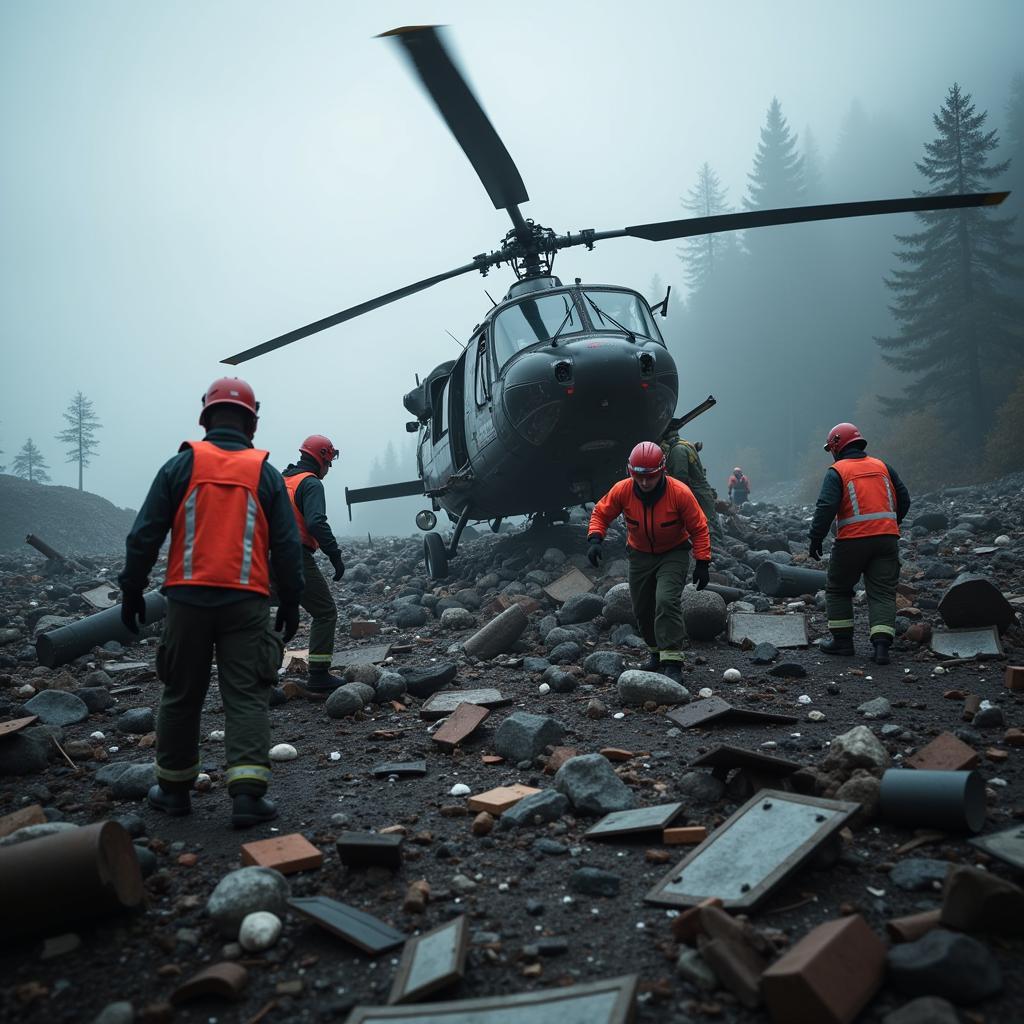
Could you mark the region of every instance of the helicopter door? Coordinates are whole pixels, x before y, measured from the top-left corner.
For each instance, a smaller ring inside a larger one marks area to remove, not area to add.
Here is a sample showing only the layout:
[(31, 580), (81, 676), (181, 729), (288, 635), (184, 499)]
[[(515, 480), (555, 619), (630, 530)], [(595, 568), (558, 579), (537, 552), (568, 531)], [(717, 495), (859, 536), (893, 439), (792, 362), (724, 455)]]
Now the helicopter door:
[(465, 351), (456, 363), (452, 370), (445, 396), (449, 421), (450, 452), (453, 469), (457, 471), (462, 469), (469, 461), (466, 443), (466, 422), (464, 406), (464, 381), (466, 356)]
[(493, 392), (492, 368), (488, 348), (487, 332), (481, 332), (470, 344), (465, 366), (465, 403), (466, 429), (471, 459), (496, 438), (493, 420), (492, 396)]

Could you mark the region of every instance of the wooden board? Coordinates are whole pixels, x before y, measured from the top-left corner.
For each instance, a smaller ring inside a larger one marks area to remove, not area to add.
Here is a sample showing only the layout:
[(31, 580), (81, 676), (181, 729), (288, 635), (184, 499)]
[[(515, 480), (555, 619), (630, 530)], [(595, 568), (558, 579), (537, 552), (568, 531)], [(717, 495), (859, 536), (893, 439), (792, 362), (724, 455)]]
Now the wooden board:
[(0, 737), (12, 735), (37, 721), (38, 716), (31, 715), (0, 723)]
[(403, 944), (408, 936), (371, 915), (328, 897), (317, 896), (305, 898), (292, 898), (288, 900), (289, 907), (339, 937), (371, 955), (378, 955)]
[(407, 941), (388, 1001), (392, 1005), (411, 1002), (452, 985), (463, 977), (468, 939), (467, 917), (463, 914), (450, 921)]
[(490, 712), (487, 708), (467, 702), (461, 702), (445, 723), (433, 734), (432, 741), (445, 750), (450, 751), (475, 731), (484, 720), (489, 716)]

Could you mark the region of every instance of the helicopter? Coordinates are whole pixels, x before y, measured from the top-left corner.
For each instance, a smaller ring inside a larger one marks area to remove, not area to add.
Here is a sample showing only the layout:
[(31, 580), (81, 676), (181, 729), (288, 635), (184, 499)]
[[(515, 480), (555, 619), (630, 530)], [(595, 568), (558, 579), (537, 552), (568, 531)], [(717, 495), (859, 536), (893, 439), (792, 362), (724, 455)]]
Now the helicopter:
[[(397, 28), (381, 35), (396, 42), (470, 162), (495, 208), (507, 212), (513, 225), (495, 250), (474, 256), (469, 263), (358, 304), (222, 360), (236, 365), (458, 276), (507, 264), (516, 280), (473, 329), (459, 357), (438, 364), (404, 396), (408, 432), (417, 434), (417, 479), (345, 491), (350, 517), (352, 504), (415, 495), (430, 499), (431, 507), (416, 514), (416, 525), (424, 532), (424, 560), (430, 578), (445, 579), (467, 523), (487, 521), (496, 533), (505, 517), (523, 515), (550, 521), (568, 518), (567, 509), (599, 498), (622, 473), (628, 452), (639, 439), (660, 439), (670, 425), (677, 428), (716, 403), (712, 396), (685, 416), (673, 418), (679, 394), (679, 372), (656, 323), (668, 313), (669, 294), (654, 304), (632, 288), (616, 284), (563, 283), (552, 271), (559, 250), (624, 237), (661, 241), (758, 227), (885, 214), (999, 205), (1008, 192), (926, 196), (743, 212), (650, 223), (603, 231), (588, 229), (560, 234), (525, 217), (519, 207), (530, 200), (519, 171), (435, 26)], [(435, 529), (442, 508), (455, 525), (447, 542)]]

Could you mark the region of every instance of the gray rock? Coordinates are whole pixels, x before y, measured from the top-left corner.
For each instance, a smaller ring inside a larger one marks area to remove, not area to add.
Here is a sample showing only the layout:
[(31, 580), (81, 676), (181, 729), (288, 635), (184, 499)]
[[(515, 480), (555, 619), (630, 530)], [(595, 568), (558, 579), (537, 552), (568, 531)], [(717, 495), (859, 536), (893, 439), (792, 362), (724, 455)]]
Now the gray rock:
[(48, 745), (32, 737), (16, 733), (0, 742), (0, 776), (19, 776), (39, 773), (47, 768), (49, 756)]
[(545, 645), (549, 650), (554, 648), (563, 643), (570, 642), (579, 642), (582, 638), (582, 634), (577, 628), (556, 626), (545, 633), (544, 638)]
[(78, 621), (75, 617), (51, 614), (47, 614), (40, 617), (35, 624), (33, 631), (33, 636), (36, 637), (41, 634), (68, 625), (70, 625)]
[(90, 688), (101, 687), (109, 688), (113, 686), (114, 682), (112, 678), (108, 673), (101, 669), (90, 671), (83, 679), (83, 685)]
[(414, 696), (424, 699), (441, 690), (454, 680), (457, 673), (457, 664), (453, 662), (440, 662), (429, 666), (411, 667), (404, 667), (398, 670), (405, 680), (407, 691)]
[(573, 757), (566, 761), (556, 773), (554, 783), (557, 790), (566, 795), (577, 812), (597, 815), (634, 808), (636, 799), (632, 791), (615, 773), (607, 759), (602, 754), (594, 753)]
[(545, 747), (558, 745), (564, 736), (565, 728), (558, 720), (550, 716), (537, 715), (517, 710), (506, 717), (495, 732), (494, 747), (496, 753), (514, 763), (532, 760), (544, 751)]
[(577, 660), (581, 652), (580, 645), (574, 641), (567, 641), (557, 645), (548, 654), (548, 660), (554, 665), (571, 663)]
[(395, 613), (394, 619), (395, 625), (401, 628), (416, 628), (425, 625), (430, 618), (430, 614), (427, 609), (419, 605), (403, 604)]
[(499, 819), (499, 827), (503, 830), (524, 826), (533, 826), (557, 820), (569, 811), (569, 800), (563, 793), (553, 790), (544, 790), (538, 793), (529, 795), (515, 804), (503, 813)]
[(357, 563), (347, 567), (346, 576), (346, 582), (356, 582), (363, 583), (370, 582), (373, 577), (370, 569), (364, 563)]
[(805, 678), (808, 674), (806, 668), (802, 665), (796, 662), (781, 662), (768, 670), (768, 674), (776, 677), (789, 678)]
[(116, 799), (140, 799), (146, 796), (151, 786), (156, 785), (155, 763), (147, 764), (129, 764), (110, 784), (111, 795)]
[(711, 641), (725, 630), (727, 621), (726, 603), (720, 595), (708, 589), (700, 591), (688, 587), (682, 591), (681, 603), (684, 622), (688, 636), (694, 641)]
[(105, 710), (113, 705), (114, 701), (106, 687), (98, 686), (78, 689), (75, 694), (85, 703), (90, 713), (96, 713)]
[(949, 521), (948, 517), (944, 512), (938, 511), (932, 511), (919, 514), (913, 521), (913, 528), (919, 527), (929, 532), (945, 531), (949, 526)]
[(697, 771), (690, 771), (685, 773), (676, 782), (676, 792), (687, 802), (707, 806), (712, 806), (716, 804), (724, 797), (726, 790), (726, 785), (724, 781), (708, 773)]
[(548, 659), (534, 656), (528, 656), (523, 659), (523, 663), (522, 667), (524, 671), (536, 673), (537, 672), (544, 672), (552, 666)]
[(586, 658), (583, 663), (584, 671), (610, 678), (617, 678), (622, 672), (624, 668), (624, 659), (622, 655), (613, 651), (595, 651)]
[(857, 711), (869, 720), (881, 719), (890, 717), (892, 712), (892, 708), (888, 699), (882, 696), (880, 696), (865, 702), (858, 706)]
[(561, 625), (568, 625), (590, 621), (603, 612), (605, 601), (601, 596), (591, 593), (575, 594), (565, 602), (557, 614), (558, 620)]
[(93, 1020), (92, 1024), (134, 1024), (135, 1014), (133, 1004), (127, 1001), (117, 1001), (106, 1005)]
[(327, 716), (333, 719), (339, 719), (355, 714), (363, 709), (364, 703), (360, 694), (349, 685), (344, 685), (331, 692), (326, 701), (325, 708)]
[(880, 777), (891, 764), (889, 755), (885, 748), (868, 726), (860, 725), (834, 738), (823, 762), (824, 772), (838, 774), (846, 780), (855, 768), (865, 768), (873, 775)]
[(954, 567), (945, 563), (936, 560), (934, 561), (929, 561), (925, 570), (925, 579), (952, 579), (957, 575)]
[(680, 684), (658, 673), (639, 670), (627, 670), (620, 675), (617, 682), (618, 693), (623, 705), (642, 705), (648, 701), (661, 705), (673, 705), (687, 702), (690, 698), (689, 691)]
[(676, 973), (699, 989), (709, 992), (713, 991), (720, 986), (716, 975), (704, 960), (698, 950), (684, 947), (677, 958)]
[(372, 688), (375, 687), (382, 673), (382, 669), (377, 665), (369, 663), (357, 663), (346, 666), (343, 674), (345, 681), (363, 684)]
[(578, 869), (570, 876), (569, 887), (575, 892), (591, 896), (613, 897), (618, 895), (621, 883), (620, 877), (611, 872), (593, 867), (584, 867)]
[(476, 626), (476, 618), (471, 612), (461, 607), (448, 607), (441, 613), (440, 622), (442, 628), (454, 630), (463, 630), (470, 629)]
[(158, 860), (154, 852), (147, 847), (138, 844), (134, 844), (134, 848), (137, 859), (144, 879), (148, 877), (158, 868)]
[(906, 995), (930, 995), (969, 1005), (1002, 991), (1003, 981), (1000, 967), (987, 947), (971, 937), (942, 929), (934, 929), (916, 941), (894, 945), (887, 954), (888, 984), (891, 988)]
[(602, 614), (606, 621), (612, 624), (623, 624), (635, 626), (636, 619), (628, 583), (622, 583), (611, 587), (605, 594)]
[(379, 677), (375, 690), (375, 701), (382, 703), (392, 700), (400, 699), (406, 693), (406, 681), (398, 672), (384, 671)]
[(875, 816), (880, 798), (880, 779), (866, 773), (861, 775), (850, 778), (839, 787), (836, 793), (836, 799), (860, 803), (865, 817), (869, 818)]
[(68, 726), (84, 721), (89, 716), (89, 710), (84, 701), (74, 694), (58, 690), (43, 690), (24, 704), (25, 713), (38, 716), (39, 720), (47, 725)]
[(1005, 718), (1002, 709), (997, 706), (993, 705), (988, 707), (980, 709), (974, 716), (971, 723), (975, 728), (1001, 728), (1005, 726)]
[(542, 561), (547, 565), (555, 567), (563, 565), (567, 558), (565, 552), (560, 549), (552, 547), (547, 549), (542, 556)]
[(375, 688), (371, 685), (361, 682), (349, 682), (342, 688), (353, 693), (361, 699), (364, 707), (370, 705), (374, 700), (376, 696)]
[(994, 624), (1002, 634), (1016, 619), (1014, 608), (996, 585), (986, 577), (973, 573), (961, 573), (953, 582), (939, 601), (938, 611), (946, 625), (951, 628), (984, 627)]
[(925, 996), (913, 1000), (898, 1009), (887, 1014), (882, 1020), (882, 1024), (960, 1024), (960, 1018), (954, 1006), (947, 1000), (935, 997)]
[(568, 846), (553, 839), (546, 837), (540, 837), (532, 844), (532, 849), (537, 852), (549, 856), (563, 856), (568, 854), (569, 850)]
[(511, 650), (514, 644), (518, 641), (528, 624), (528, 617), (520, 604), (513, 604), (472, 635), (464, 644), (464, 652), (470, 656), (486, 660)]
[(574, 691), (579, 685), (577, 678), (570, 672), (565, 671), (555, 666), (551, 666), (543, 674), (542, 681), (548, 684), (552, 692), (559, 693), (568, 693)]
[(771, 663), (779, 654), (779, 650), (772, 644), (768, 642), (763, 642), (756, 645), (752, 650), (750, 659), (753, 664), (760, 665), (766, 665)]
[(25, 826), (0, 839), (0, 847), (15, 846), (27, 841), (77, 829), (79, 826), (69, 822), (54, 821)]
[(289, 882), (278, 872), (270, 868), (251, 866), (232, 871), (222, 878), (211, 895), (206, 906), (206, 911), (222, 934), (235, 938), (243, 919), (251, 912), (268, 911), (283, 919), (288, 910), (287, 901), (290, 895)]
[(890, 872), (890, 878), (895, 885), (904, 890), (914, 892), (935, 890), (936, 886), (943, 883), (952, 865), (948, 861), (919, 857), (911, 857), (899, 861)]
[(155, 727), (155, 717), (151, 708), (141, 707), (126, 710), (118, 716), (116, 725), (118, 732), (143, 735), (153, 731)]

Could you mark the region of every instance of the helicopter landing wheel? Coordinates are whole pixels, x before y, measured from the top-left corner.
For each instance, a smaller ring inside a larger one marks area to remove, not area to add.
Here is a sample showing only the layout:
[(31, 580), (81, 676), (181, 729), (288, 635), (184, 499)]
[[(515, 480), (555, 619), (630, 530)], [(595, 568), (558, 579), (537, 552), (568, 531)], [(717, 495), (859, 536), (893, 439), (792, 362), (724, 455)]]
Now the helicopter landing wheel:
[(427, 574), (431, 579), (444, 579), (448, 577), (448, 557), (445, 542), (438, 532), (429, 532), (424, 537), (424, 557)]

